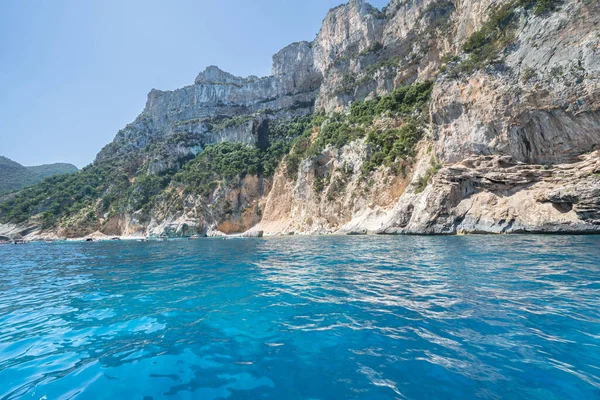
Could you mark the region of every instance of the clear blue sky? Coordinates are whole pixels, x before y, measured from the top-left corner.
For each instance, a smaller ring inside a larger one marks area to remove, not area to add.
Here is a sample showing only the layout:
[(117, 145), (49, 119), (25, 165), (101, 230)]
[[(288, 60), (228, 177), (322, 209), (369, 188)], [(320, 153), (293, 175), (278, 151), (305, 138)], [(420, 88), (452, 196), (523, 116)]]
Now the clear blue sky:
[[(24, 165), (33, 165), (55, 162), (69, 162), (81, 167), (90, 163), (101, 148), (112, 140), (117, 131), (133, 120), (143, 109), (147, 94), (153, 88), (168, 90), (192, 84), (196, 74), (212, 63), (239, 76), (253, 75), (264, 76), (269, 74), (272, 54), (292, 42), (314, 38), (328, 9), (342, 3), (342, 0), (175, 0), (171, 1), (157, 0), (2, 0), (0, 4), (0, 153)], [(389, 0), (374, 0), (370, 2), (381, 9)]]

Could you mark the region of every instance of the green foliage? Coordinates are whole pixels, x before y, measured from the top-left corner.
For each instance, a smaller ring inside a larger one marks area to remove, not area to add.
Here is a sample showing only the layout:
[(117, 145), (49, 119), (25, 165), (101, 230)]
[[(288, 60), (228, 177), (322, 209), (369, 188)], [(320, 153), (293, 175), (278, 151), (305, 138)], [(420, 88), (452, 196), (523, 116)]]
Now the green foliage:
[(447, 53), (441, 58), (441, 62), (445, 64), (458, 61), (460, 57), (452, 53)]
[(360, 53), (359, 52), (359, 56), (368, 54), (376, 52), (380, 50), (384, 47), (382, 43), (377, 41), (375, 41), (366, 49)]
[(370, 132), (367, 138), (367, 143), (371, 144), (378, 149), (365, 163), (362, 171), (364, 176), (382, 165), (390, 165), (398, 159), (405, 160), (413, 156), (414, 147), (423, 135), (423, 113), (430, 98), (433, 84), (427, 81), (397, 88), (389, 95), (362, 102), (356, 102), (352, 104), (348, 118), (351, 124), (370, 125), (376, 116), (390, 115), (407, 119), (407, 123), (398, 129)]
[(295, 139), (291, 146), (291, 150), (285, 160), (286, 170), (285, 172), (287, 177), (295, 180), (297, 179), (298, 171), (300, 165), (302, 161), (305, 157), (311, 145), (311, 130), (306, 130), (302, 135)]
[(487, 22), (477, 31), (471, 35), (463, 46), (463, 50), (468, 53), (479, 53), (487, 46), (492, 44), (500, 38), (505, 36), (514, 16), (515, 8), (515, 4), (511, 2), (502, 6), (491, 14)]
[(312, 145), (309, 152), (310, 155), (315, 155), (331, 144), (335, 148), (339, 148), (357, 139), (364, 137), (365, 133), (365, 130), (359, 126), (351, 125), (342, 118), (338, 116), (338, 120), (332, 121), (324, 125), (316, 139)]
[(242, 116), (236, 116), (228, 118), (220, 118), (213, 120), (209, 121), (209, 130), (217, 132), (227, 128), (243, 125), (253, 120), (255, 116), (249, 115), (244, 115)]
[(309, 153), (313, 155), (317, 153), (317, 146), (312, 144), (311, 143), (311, 135), (314, 128), (320, 127), (329, 120), (325, 113), (319, 112), (312, 115), (312, 117), (305, 120), (304, 129), (303, 133), (294, 139), (290, 146), (290, 150), (285, 160), (285, 173), (288, 178), (295, 180), (297, 179), (298, 171), (301, 162)]
[(319, 153), (328, 146), (339, 148), (355, 140), (365, 137), (368, 128), (378, 116), (387, 115), (408, 121), (404, 125), (397, 129), (373, 131), (367, 136), (367, 142), (377, 149), (365, 163), (363, 171), (364, 176), (383, 164), (390, 165), (399, 159), (406, 160), (414, 155), (414, 147), (423, 135), (423, 126), (427, 119), (426, 107), (431, 95), (433, 84), (428, 81), (399, 87), (388, 95), (364, 101), (357, 101), (352, 104), (348, 114), (334, 114), (325, 119), (325, 115), (317, 115), (313, 117), (312, 126), (321, 128), (315, 140), (311, 141), (310, 134), (308, 130), (296, 139), (291, 148), (290, 154), (286, 158), (286, 175), (293, 180), (297, 179), (299, 165), (303, 159), (313, 157)]
[(77, 168), (73, 165), (60, 163), (40, 166), (26, 167), (5, 157), (0, 156), (0, 194), (7, 193), (32, 185), (42, 180), (47, 177), (68, 173), (76, 172)]
[(174, 176), (173, 181), (184, 186), (187, 193), (195, 193), (205, 195), (209, 195), (217, 185), (219, 181), (249, 174), (253, 175), (258, 173), (261, 167), (260, 151), (257, 147), (248, 145), (241, 143), (223, 142), (211, 146), (207, 146), (195, 159), (187, 164)]
[(206, 147), (195, 159), (184, 166), (173, 178), (173, 182), (185, 187), (186, 192), (200, 194), (206, 196), (211, 194), (220, 182), (226, 182), (238, 177), (243, 177), (247, 175), (255, 175), (272, 176), (277, 168), (281, 160), (299, 140), (298, 137), (303, 136), (314, 121), (308, 117), (301, 117), (288, 120), (273, 121), (269, 126), (269, 146), (262, 150), (256, 147), (240, 143), (225, 142)]
[(301, 135), (311, 126), (313, 119), (309, 116), (302, 117), (298, 117), (287, 120), (276, 120), (269, 123), (269, 137), (271, 141), (274, 141), (284, 139), (293, 139)]
[(158, 175), (143, 174), (137, 177), (124, 198), (124, 206), (133, 211), (143, 209), (147, 210), (156, 196), (169, 185), (171, 178), (171, 174), (169, 170), (167, 173)]
[(523, 83), (527, 83), (528, 82), (536, 75), (535, 71), (531, 68), (529, 67), (525, 67), (522, 72), (521, 79)]
[(40, 177), (40, 180), (52, 176), (65, 174), (77, 172), (78, 168), (71, 164), (63, 163), (57, 163), (53, 164), (46, 164), (37, 166), (33, 166), (25, 167), (30, 171)]
[(430, 21), (427, 27), (427, 31), (424, 33), (432, 33), (436, 31), (446, 33), (451, 24), (450, 16), (455, 9), (454, 3), (448, 0), (436, 0), (428, 5), (422, 12), (420, 19), (424, 18), (426, 16)]
[(0, 156), (0, 194), (10, 192), (35, 183), (39, 181), (39, 177), (34, 173), (23, 166), (7, 158)]
[(400, 63), (400, 56), (395, 56), (388, 59), (383, 59), (374, 64), (372, 64), (363, 69), (361, 73), (366, 76), (370, 77), (377, 71), (384, 68), (397, 67)]
[(436, 0), (428, 5), (423, 11), (423, 14), (428, 14), (432, 13), (437, 14), (442, 14), (442, 15), (446, 13), (448, 9), (452, 9), (453, 10), (455, 8), (454, 3), (448, 0)]
[(273, 176), (280, 162), (285, 155), (289, 153), (291, 146), (291, 142), (287, 140), (281, 140), (274, 142), (265, 150), (261, 153), (262, 169), (262, 173), (266, 176)]
[(550, 75), (555, 78), (561, 77), (564, 73), (563, 67), (561, 66), (554, 66), (556, 67), (552, 67), (550, 71)]
[[(421, 133), (422, 114), (431, 93), (431, 83), (425, 82), (399, 88), (387, 96), (353, 104), (348, 115), (338, 114), (330, 116), (320, 112), (308, 117), (269, 121), (268, 128), (269, 139), (262, 148), (239, 143), (226, 142), (208, 146), (192, 160), (178, 160), (185, 165), (177, 172), (173, 170), (154, 175), (147, 174), (149, 156), (167, 156), (169, 145), (181, 143), (190, 146), (198, 144), (184, 132), (173, 135), (164, 143), (151, 143), (140, 153), (140, 157), (114, 157), (87, 167), (76, 173), (47, 178), (38, 184), (4, 197), (0, 205), (0, 222), (23, 222), (36, 216), (45, 229), (60, 225), (72, 227), (74, 215), (79, 223), (97, 225), (99, 219), (126, 212), (142, 210), (142, 219), (158, 204), (168, 204), (171, 209), (181, 209), (183, 205), (177, 189), (182, 186), (186, 193), (210, 196), (218, 185), (230, 182), (248, 175), (272, 176), (284, 156), (286, 160), (286, 174), (295, 179), (302, 160), (317, 154), (329, 145), (338, 148), (366, 135), (368, 125), (379, 115), (389, 115), (408, 120), (402, 127), (372, 136), (368, 140), (377, 150), (370, 161), (374, 167), (385, 162), (390, 163), (400, 157), (409, 157)], [(220, 121), (219, 127), (248, 122), (248, 116)], [(336, 177), (341, 185), (348, 178)], [(325, 177), (316, 177), (324, 186)], [(319, 133), (313, 141), (312, 134), (318, 129)]]
[(400, 159), (405, 160), (415, 156), (415, 146), (422, 137), (423, 131), (419, 124), (414, 121), (410, 121), (397, 129), (378, 131), (371, 131), (367, 137), (367, 143), (374, 145), (380, 150), (376, 152), (364, 163), (362, 173), (365, 175), (382, 165), (390, 165)]
[(261, 153), (262, 167), (262, 173), (266, 176), (272, 176), (283, 158), (294, 148), (301, 137), (307, 137), (310, 133), (310, 128), (315, 124), (321, 124), (325, 114), (318, 113), (311, 116), (298, 117), (287, 120), (279, 120), (271, 121), (269, 125), (269, 136), (270, 146)]
[(501, 51), (513, 40), (514, 36), (511, 27), (517, 6), (515, 2), (511, 2), (502, 6), (493, 12), (486, 23), (477, 31), (472, 34), (463, 46), (463, 50), (470, 55), (459, 66), (459, 70), (465, 73), (469, 73), (490, 63), (496, 61)]
[(379, 70), (387, 68), (396, 67), (400, 64), (400, 56), (396, 56), (386, 59), (382, 59), (375, 63), (367, 66), (363, 68), (360, 74), (347, 74), (343, 76), (339, 87), (336, 91), (336, 94), (346, 93), (350, 93), (356, 88), (361, 86), (372, 80), (375, 73)]
[(554, 11), (556, 10), (562, 1), (563, 0), (519, 0), (518, 4), (526, 8), (533, 8), (534, 14), (538, 15)]
[(441, 169), (442, 165), (433, 157), (431, 159), (431, 165), (428, 169), (425, 174), (418, 179), (416, 183), (415, 193), (419, 193), (423, 192), (428, 185), (432, 177)]
[(429, 100), (433, 86), (432, 81), (428, 81), (407, 85), (401, 86), (388, 95), (365, 101), (359, 101), (352, 103), (350, 109), (349, 122), (353, 124), (371, 124), (376, 116), (388, 113), (395, 115), (410, 115), (423, 108)]
[(98, 198), (103, 195), (107, 196), (105, 207), (115, 206), (110, 200), (117, 200), (122, 192), (126, 192), (129, 185), (128, 177), (119, 170), (120, 166), (114, 163), (105, 163), (89, 166), (74, 174), (54, 176), (46, 179), (34, 186), (24, 189), (17, 193), (8, 197), (6, 201), (0, 203), (0, 222), (23, 222), (35, 215), (41, 215), (44, 227), (48, 227), (57, 223), (62, 217), (75, 214), (86, 207), (95, 207)]
[(319, 195), (323, 192), (325, 185), (326, 185), (325, 178), (319, 174), (317, 170), (315, 170), (314, 173), (314, 180), (313, 189), (316, 194)]

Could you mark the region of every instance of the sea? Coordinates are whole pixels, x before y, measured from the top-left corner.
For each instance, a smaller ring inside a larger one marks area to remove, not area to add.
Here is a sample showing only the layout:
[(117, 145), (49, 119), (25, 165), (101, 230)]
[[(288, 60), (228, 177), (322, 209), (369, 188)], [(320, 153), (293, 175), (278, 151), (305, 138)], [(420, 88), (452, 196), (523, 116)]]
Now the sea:
[(529, 399), (600, 399), (600, 236), (496, 235), (438, 237), (412, 236), (334, 236), (180, 240), (141, 243), (132, 241), (32, 243), (0, 246), (0, 399), (143, 399)]

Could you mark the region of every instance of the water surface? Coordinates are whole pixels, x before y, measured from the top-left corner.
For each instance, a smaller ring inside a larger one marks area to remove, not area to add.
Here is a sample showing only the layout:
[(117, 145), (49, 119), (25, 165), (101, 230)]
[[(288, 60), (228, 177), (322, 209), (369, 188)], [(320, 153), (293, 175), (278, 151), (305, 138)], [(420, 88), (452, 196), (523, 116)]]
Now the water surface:
[(345, 399), (600, 399), (600, 236), (476, 236), (472, 237), (321, 237), (153, 242), (61, 243), (0, 246), (0, 399)]

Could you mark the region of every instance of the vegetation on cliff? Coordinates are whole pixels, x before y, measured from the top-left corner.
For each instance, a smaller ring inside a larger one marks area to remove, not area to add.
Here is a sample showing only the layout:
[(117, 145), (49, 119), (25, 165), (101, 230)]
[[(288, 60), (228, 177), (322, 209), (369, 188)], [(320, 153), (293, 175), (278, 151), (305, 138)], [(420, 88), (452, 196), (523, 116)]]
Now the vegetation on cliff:
[(458, 65), (458, 72), (469, 73), (482, 68), (489, 64), (499, 60), (503, 51), (515, 38), (515, 34), (514, 30), (519, 9), (532, 10), (536, 16), (555, 10), (560, 3), (560, 0), (514, 0), (501, 6), (492, 12), (487, 21), (482, 27), (471, 35), (463, 46), (463, 50), (467, 55)]
[[(422, 136), (424, 125), (428, 120), (425, 110), (433, 87), (430, 81), (400, 87), (388, 95), (353, 103), (347, 114), (338, 113), (328, 116), (320, 112), (310, 116), (276, 120), (269, 122), (268, 144), (247, 145), (242, 143), (226, 142), (208, 146), (193, 159), (182, 166), (181, 170), (167, 169), (155, 174), (149, 174), (147, 164), (136, 160), (111, 159), (95, 163), (74, 174), (49, 178), (37, 185), (15, 194), (0, 204), (0, 222), (21, 223), (37, 215), (45, 228), (59, 226), (69, 216), (80, 215), (82, 223), (98, 220), (107, 220), (113, 215), (141, 210), (143, 215), (149, 212), (169, 187), (182, 187), (184, 195), (200, 195), (208, 198), (220, 184), (226, 184), (248, 175), (271, 177), (285, 156), (288, 176), (295, 177), (302, 159), (316, 156), (328, 146), (339, 148), (357, 139), (365, 138), (374, 151), (366, 162), (363, 172), (367, 173), (383, 164), (391, 165), (400, 158), (404, 160), (413, 155), (415, 146)], [(372, 127), (374, 119), (386, 116), (401, 121), (401, 126), (391, 129), (376, 129)], [(315, 129), (320, 131), (313, 141), (311, 135)], [(247, 118), (239, 118), (235, 121), (247, 121)]]
[[(349, 143), (366, 137), (366, 141), (373, 150), (364, 164), (363, 173), (365, 175), (382, 165), (392, 166), (396, 161), (401, 161), (397, 172), (405, 168), (407, 159), (414, 156), (414, 150), (417, 143), (422, 138), (425, 127), (429, 122), (427, 107), (431, 94), (433, 82), (427, 81), (399, 87), (387, 95), (380, 96), (367, 100), (353, 102), (347, 114), (337, 113), (327, 117), (322, 114), (316, 114), (313, 118), (311, 126), (320, 128), (319, 132), (315, 139), (311, 140), (312, 130), (308, 130), (296, 140), (290, 154), (286, 159), (286, 171), (289, 178), (296, 179), (299, 166), (302, 159), (314, 157), (319, 154), (328, 146), (338, 149)], [(386, 117), (396, 120), (400, 125), (394, 128), (376, 129), (373, 124), (376, 119)]]
[[(226, 183), (248, 175), (272, 176), (281, 160), (289, 151), (293, 140), (303, 133), (311, 123), (311, 117), (299, 117), (286, 120), (275, 120), (269, 126), (269, 142), (261, 147), (242, 143), (226, 142), (208, 146), (190, 161), (179, 159), (184, 165), (181, 169), (166, 169), (154, 174), (148, 173), (148, 165), (138, 159), (125, 160), (118, 157), (98, 162), (86, 167), (77, 173), (48, 178), (36, 185), (11, 195), (0, 203), (0, 223), (22, 223), (33, 217), (39, 218), (44, 228), (61, 226), (76, 229), (68, 218), (79, 215), (79, 224), (95, 223), (99, 220), (107, 220), (113, 215), (142, 211), (142, 216), (147, 215), (171, 186), (184, 188), (183, 193), (208, 197), (220, 183)], [(155, 155), (156, 145), (149, 145), (146, 151)], [(239, 117), (236, 121), (249, 121), (248, 117)]]
[(89, 166), (76, 173), (47, 178), (37, 185), (25, 189), (11, 196), (5, 201), (0, 204), (0, 222), (23, 222), (35, 215), (41, 215), (45, 226), (54, 226), (62, 216), (74, 215), (84, 208), (95, 203), (102, 194), (108, 196), (112, 195), (116, 198), (120, 195), (120, 190), (129, 185), (128, 179), (114, 167), (108, 164)]

